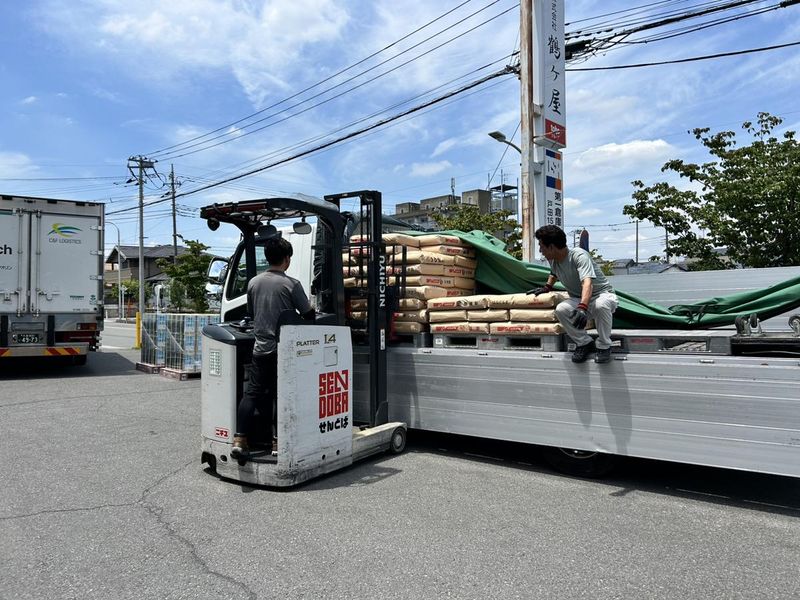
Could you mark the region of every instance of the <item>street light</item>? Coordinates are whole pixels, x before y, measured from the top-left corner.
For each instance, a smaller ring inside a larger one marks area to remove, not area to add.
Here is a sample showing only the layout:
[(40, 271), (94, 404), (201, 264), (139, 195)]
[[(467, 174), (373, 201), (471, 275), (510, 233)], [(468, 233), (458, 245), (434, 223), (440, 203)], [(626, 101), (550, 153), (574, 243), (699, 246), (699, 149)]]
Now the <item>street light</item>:
[(489, 132), (488, 135), (499, 142), (504, 143), (512, 147), (517, 150), (521, 155), (522, 153), (521, 148), (510, 141), (506, 137), (502, 132), (498, 131)]
[(117, 267), (118, 277), (118, 319), (121, 319), (123, 299), (122, 295), (121, 274), (120, 249), (120, 231), (117, 225), (111, 222), (106, 221), (105, 224), (108, 225), (112, 225), (117, 231), (117, 236), (118, 240), (117, 247), (117, 253), (118, 263)]

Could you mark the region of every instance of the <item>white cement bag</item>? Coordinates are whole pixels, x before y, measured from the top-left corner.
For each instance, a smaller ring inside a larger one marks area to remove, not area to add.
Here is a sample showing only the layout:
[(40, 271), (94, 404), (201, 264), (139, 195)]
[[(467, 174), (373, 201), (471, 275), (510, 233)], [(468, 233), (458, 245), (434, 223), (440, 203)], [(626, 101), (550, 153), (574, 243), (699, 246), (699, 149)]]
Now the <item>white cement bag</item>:
[(484, 322), (488, 323), (508, 321), (510, 311), (502, 309), (488, 309), (484, 310), (468, 310), (468, 322)]
[[(426, 264), (449, 265), (455, 265), (457, 258), (463, 258), (465, 257), (450, 256), (437, 253), (420, 250), (410, 250), (406, 255), (405, 260), (407, 264)], [(402, 258), (395, 254), (395, 260), (399, 260)]]
[(396, 322), (403, 322), (407, 321), (424, 323), (427, 322), (428, 311), (425, 309), (414, 311), (405, 311), (392, 313)]
[(457, 255), (452, 257), (454, 260), (453, 265), (455, 266), (467, 268), (473, 270), (477, 268), (477, 262), (474, 258), (470, 258), (463, 256)]
[(427, 234), (416, 238), (419, 242), (420, 247), (444, 245), (459, 246), (468, 246), (470, 245), (459, 238), (455, 236), (442, 234)]
[[(405, 272), (407, 276), (427, 275), (440, 276), (445, 275), (445, 268), (456, 268), (438, 264), (407, 264), (405, 267)], [(400, 273), (402, 266), (398, 266), (394, 268)]]
[(420, 286), (431, 285), (448, 288), (455, 287), (455, 279), (441, 276), (421, 275), (417, 276), (406, 276), (406, 285), (411, 286)]
[[(399, 233), (384, 233), (382, 236), (383, 242), (388, 245), (400, 245), (418, 248), (419, 244), (417, 237)], [(357, 243), (367, 241), (367, 236), (354, 235), (350, 237), (350, 242)]]
[(505, 323), (492, 323), (490, 329), (491, 334), (508, 336), (515, 335), (551, 335), (563, 333), (563, 327), (557, 323), (525, 323), (507, 322)]
[(457, 298), (439, 298), (428, 302), (428, 306), (429, 310), (444, 310), (463, 309), (467, 310), (476, 309), (483, 309), (487, 308), (486, 296), (480, 295), (470, 295)]
[(509, 319), (507, 320), (518, 322), (557, 322), (557, 318), (554, 309), (511, 309)]
[(474, 279), (476, 270), (457, 266), (443, 266), (441, 274), (445, 276), (460, 277), (470, 279)]
[(416, 322), (395, 322), (393, 325), (395, 333), (404, 334), (420, 333), (427, 330), (427, 325), (422, 323)]
[(431, 333), (440, 333), (461, 334), (467, 333), (476, 334), (490, 334), (490, 324), (486, 323), (452, 322), (454, 323), (443, 323), (431, 324), (430, 327)]
[(534, 308), (539, 309), (552, 308), (559, 302), (568, 296), (563, 292), (550, 292), (538, 296), (523, 294), (514, 294), (496, 295), (488, 296), (489, 300), (489, 307), (494, 308)]
[(475, 258), (475, 250), (470, 247), (444, 245), (440, 245), (436, 246), (426, 246), (421, 249), (427, 252), (435, 252), (440, 254), (466, 257), (471, 258)]
[(467, 310), (450, 310), (448, 311), (429, 311), (428, 316), (429, 323), (455, 322), (467, 321)]

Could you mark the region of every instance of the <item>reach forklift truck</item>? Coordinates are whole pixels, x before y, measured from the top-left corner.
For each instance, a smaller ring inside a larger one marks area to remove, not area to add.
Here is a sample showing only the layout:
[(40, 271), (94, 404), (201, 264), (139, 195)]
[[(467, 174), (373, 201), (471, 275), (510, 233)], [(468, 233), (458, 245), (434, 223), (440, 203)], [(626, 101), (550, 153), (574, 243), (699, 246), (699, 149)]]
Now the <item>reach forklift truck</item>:
[[(407, 428), (404, 422), (389, 422), (386, 383), (386, 338), (394, 295), (387, 283), (386, 250), (382, 240), (380, 192), (360, 191), (318, 199), (302, 195), (286, 196), (208, 206), (200, 210), (210, 229), (216, 230), (221, 223), (231, 223), (241, 231), (242, 240), (231, 264), (244, 266), (244, 271), (223, 277), (226, 286), (246, 288), (247, 282), (267, 267), (260, 252), (267, 240), (280, 234), (273, 222), (292, 220), (294, 233), (311, 236), (312, 228), (309, 219), (316, 220), (316, 238), (312, 246), (314, 261), (312, 292), (317, 314), (314, 321), (302, 321), (298, 315), (285, 313), (279, 322), (277, 408), (276, 422), (278, 446), (276, 455), (271, 449), (272, 432), (263, 431), (263, 438), (251, 440), (251, 451), (233, 459), (230, 454), (236, 423), (236, 411), (243, 389), (254, 341), (251, 321), (242, 306), (238, 313), (223, 314), (223, 322), (203, 328), (201, 404), (201, 460), (223, 478), (272, 487), (288, 487), (347, 466), (360, 459), (381, 452), (401, 453), (405, 447)], [(343, 256), (355, 250), (367, 260), (367, 274), (363, 287), (347, 291), (367, 300), (366, 337), (355, 339), (369, 344), (369, 413), (367, 423), (353, 422), (353, 343), (343, 279)], [(343, 199), (358, 199), (358, 213), (342, 212), (340, 204)], [(350, 245), (348, 233), (355, 221), (361, 225), (361, 241)]]

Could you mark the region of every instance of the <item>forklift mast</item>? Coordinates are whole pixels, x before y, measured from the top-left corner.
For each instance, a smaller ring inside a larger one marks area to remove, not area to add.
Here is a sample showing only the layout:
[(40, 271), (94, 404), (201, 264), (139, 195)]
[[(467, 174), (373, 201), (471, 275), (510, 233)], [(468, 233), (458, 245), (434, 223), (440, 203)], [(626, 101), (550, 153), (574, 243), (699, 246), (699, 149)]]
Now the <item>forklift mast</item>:
[(367, 298), (367, 340), (370, 351), (369, 372), (370, 426), (385, 424), (389, 419), (387, 397), (387, 330), (389, 325), (390, 305), (388, 293), (387, 258), (386, 249), (382, 235), (382, 193), (370, 189), (325, 196), (325, 200), (334, 204), (341, 209), (342, 199), (359, 198), (359, 224), (356, 230), (360, 235), (359, 241), (344, 240), (348, 250), (358, 248), (361, 256), (367, 259), (366, 288), (360, 286), (360, 290)]

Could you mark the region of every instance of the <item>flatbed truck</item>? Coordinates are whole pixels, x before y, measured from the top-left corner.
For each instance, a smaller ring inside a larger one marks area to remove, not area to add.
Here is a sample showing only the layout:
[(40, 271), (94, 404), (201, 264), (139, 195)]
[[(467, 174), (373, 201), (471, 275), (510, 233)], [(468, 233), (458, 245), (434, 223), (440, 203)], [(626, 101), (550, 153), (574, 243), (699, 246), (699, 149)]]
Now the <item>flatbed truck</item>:
[[(388, 340), (388, 320), (372, 316), (378, 331), (353, 347), (353, 412), (355, 421), (400, 421), (414, 429), (526, 443), (546, 447), (546, 458), (559, 470), (588, 476), (604, 474), (618, 456), (639, 457), (789, 476), (800, 477), (800, 330), (776, 334), (778, 352), (773, 351), (771, 334), (762, 333), (752, 317), (744, 330), (614, 330), (613, 360), (609, 364), (571, 363), (569, 341), (558, 335), (524, 340), (489, 336), (418, 336), (395, 345)], [(348, 324), (342, 308), (345, 293), (341, 283), (341, 253), (349, 238), (333, 239), (316, 238), (314, 291), (320, 309), (331, 311), (335, 322)], [(245, 315), (245, 298), (238, 277), (255, 275), (256, 239), (246, 235), (231, 259), (223, 290), (221, 321), (234, 323)], [(273, 198), (205, 207), (200, 213), (214, 229), (220, 221), (271, 220), (264, 203), (280, 202)], [(359, 192), (318, 201), (327, 211), (339, 211), (338, 198), (354, 196), (380, 197), (379, 192)], [(385, 351), (385, 373), (374, 375), (377, 351)], [(365, 295), (375, 297), (380, 282), (370, 274)], [(383, 254), (379, 231), (369, 241), (375, 256)], [(342, 213), (343, 223), (354, 216)], [(379, 273), (377, 263), (369, 272)]]

